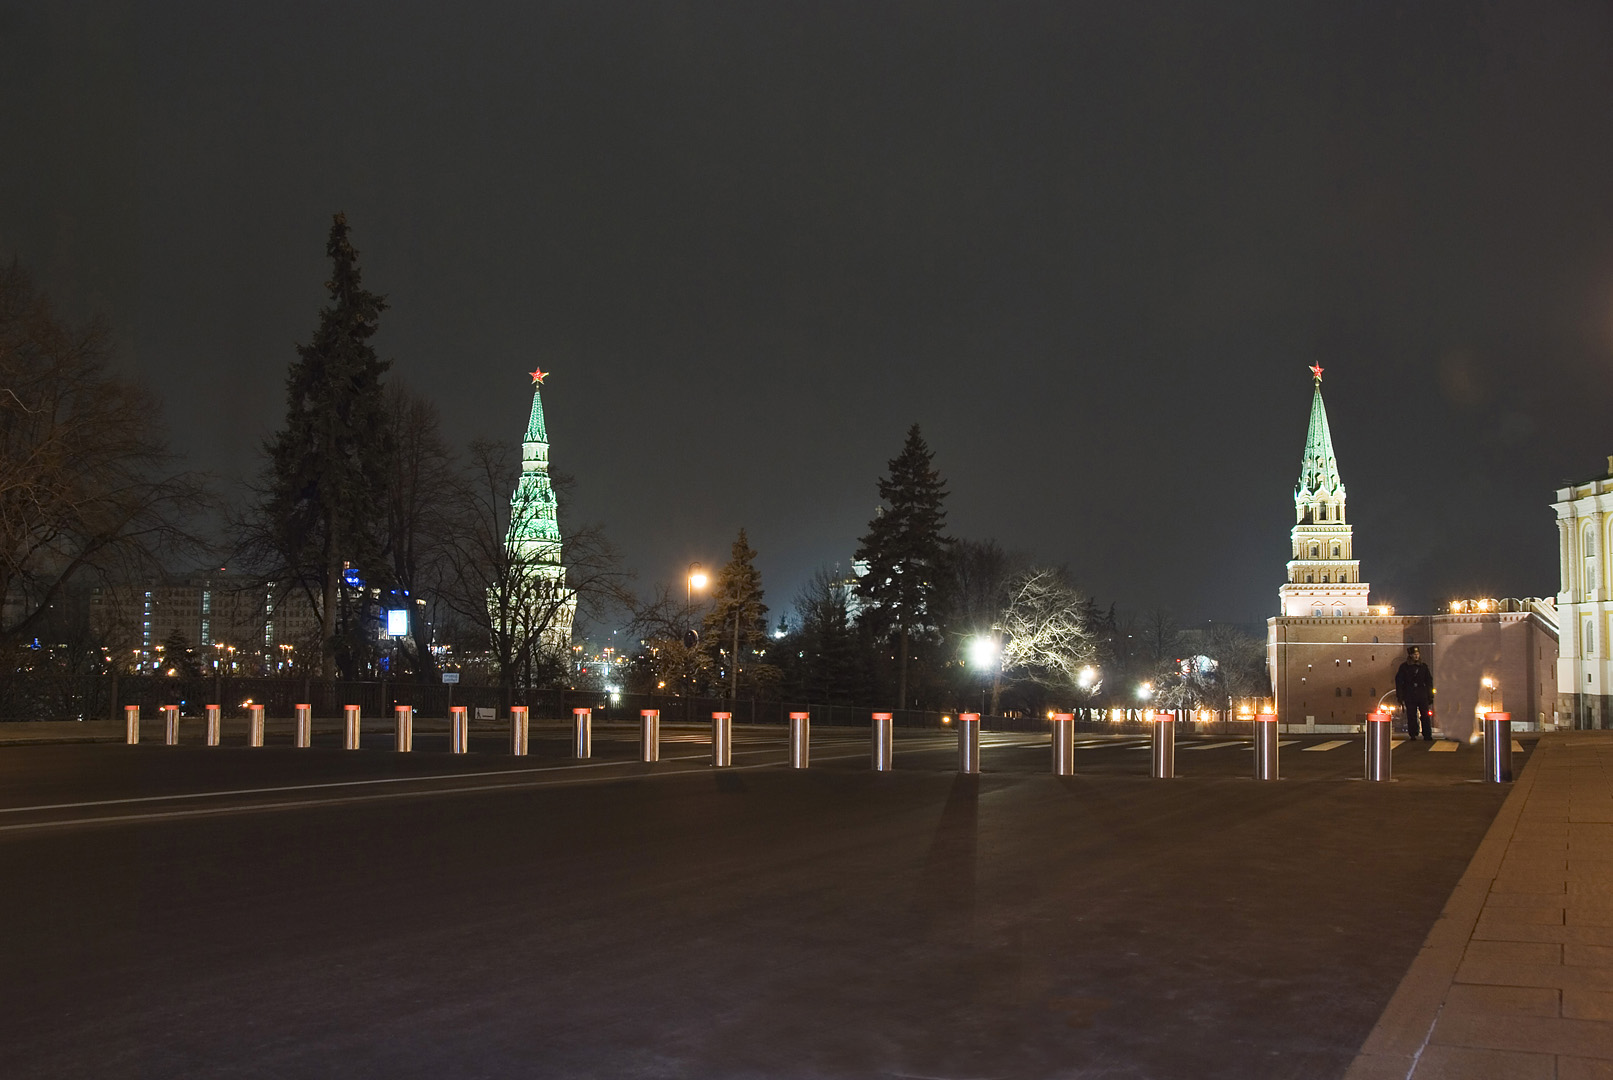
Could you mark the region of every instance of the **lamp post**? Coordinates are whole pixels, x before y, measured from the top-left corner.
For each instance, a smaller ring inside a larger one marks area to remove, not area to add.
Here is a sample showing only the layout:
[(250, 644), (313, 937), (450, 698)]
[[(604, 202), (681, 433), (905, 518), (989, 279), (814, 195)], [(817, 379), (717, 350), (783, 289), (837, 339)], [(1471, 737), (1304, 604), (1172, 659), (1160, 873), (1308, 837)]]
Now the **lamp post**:
[[(690, 563), (686, 573), (686, 603), (685, 618), (691, 625), (682, 638), (686, 649), (692, 651), (698, 641), (698, 632), (692, 628), (692, 594), (695, 590), (705, 590), (710, 580), (699, 561)], [(685, 721), (690, 718), (692, 690), (692, 675), (693, 671), (692, 656), (685, 657), (683, 680), (685, 684)]]
[[(970, 659), (973, 666), (984, 675), (992, 673), (992, 706), (988, 715), (995, 715), (999, 702), (1002, 647), (996, 636), (983, 634), (976, 637), (970, 644)], [(985, 713), (986, 687), (983, 681), (981, 692), (982, 696), (982, 711)]]

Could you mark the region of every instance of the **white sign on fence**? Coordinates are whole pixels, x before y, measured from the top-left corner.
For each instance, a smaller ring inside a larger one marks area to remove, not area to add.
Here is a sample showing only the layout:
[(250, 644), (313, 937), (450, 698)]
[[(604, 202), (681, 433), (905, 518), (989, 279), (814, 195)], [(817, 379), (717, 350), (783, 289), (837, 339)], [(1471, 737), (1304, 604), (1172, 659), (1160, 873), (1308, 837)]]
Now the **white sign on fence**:
[(457, 684), (460, 680), (460, 673), (456, 672), (443, 672), (441, 677), (444, 684)]
[(474, 718), (479, 721), (486, 720), (491, 721), (496, 719), (496, 710), (491, 708), (481, 708), (479, 707), (474, 709)]

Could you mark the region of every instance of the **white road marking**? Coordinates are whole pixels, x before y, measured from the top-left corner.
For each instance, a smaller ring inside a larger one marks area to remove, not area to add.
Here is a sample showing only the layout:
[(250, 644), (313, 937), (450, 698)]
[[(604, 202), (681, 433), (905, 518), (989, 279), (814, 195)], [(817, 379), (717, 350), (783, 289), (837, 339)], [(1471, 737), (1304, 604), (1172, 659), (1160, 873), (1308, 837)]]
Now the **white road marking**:
[(1523, 752), (1524, 749), (1520, 742), (1516, 740), (1511, 740), (1511, 750), (1514, 752)]
[(1251, 744), (1240, 741), (1227, 741), (1212, 743), (1186, 746), (1184, 749), (1191, 750), (1210, 750), (1234, 746), (1247, 746)]
[(1279, 747), (1284, 746), (1297, 744), (1300, 740), (1294, 739), (1288, 740), (1279, 740), (1277, 744)]
[[(286, 810), (456, 794), (469, 794), (579, 785), (613, 780), (698, 775), (701, 769), (686, 768), (675, 770), (659, 770), (632, 777), (585, 777), (534, 779), (513, 783), (466, 785), (448, 788), (431, 788), (415, 791), (386, 791), (311, 799), (250, 803), (232, 806), (205, 807), (127, 814), (115, 814), (0, 825), (0, 833), (81, 825), (158, 821), (251, 812)], [(777, 767), (775, 762), (733, 766), (724, 771), (744, 771)], [(814, 761), (844, 760), (862, 758), (863, 754), (815, 756)], [(456, 775), (507, 775), (536, 772), (541, 770), (514, 770), (485, 774), (460, 774)], [(300, 790), (295, 787), (255, 789), (253, 793)], [(40, 806), (11, 808), (11, 812), (52, 809)], [(148, 800), (110, 800), (114, 802), (131, 802)], [(197, 794), (218, 795), (230, 793), (212, 792)], [(339, 785), (308, 785), (305, 787), (326, 787)], [(700, 760), (681, 758), (664, 760)], [(443, 777), (423, 777), (418, 779), (431, 779)]]
[(1350, 740), (1334, 740), (1310, 746), (1304, 748), (1306, 752), (1329, 751), (1342, 746), (1349, 745)]
[(1454, 752), (1458, 749), (1458, 745), (1455, 741), (1447, 740), (1442, 740), (1430, 746), (1430, 752)]

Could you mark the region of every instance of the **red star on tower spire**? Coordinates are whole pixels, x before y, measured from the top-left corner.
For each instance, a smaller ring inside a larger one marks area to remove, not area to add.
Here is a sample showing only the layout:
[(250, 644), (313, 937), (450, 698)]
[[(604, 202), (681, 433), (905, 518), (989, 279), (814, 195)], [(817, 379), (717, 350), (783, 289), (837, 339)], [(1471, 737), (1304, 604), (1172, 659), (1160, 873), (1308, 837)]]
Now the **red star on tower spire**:
[(1323, 367), (1319, 365), (1312, 365), (1309, 369), (1312, 372), (1317, 384), (1322, 380)]
[(543, 372), (540, 368), (530, 373), (534, 386), (541, 386), (544, 379), (551, 373)]

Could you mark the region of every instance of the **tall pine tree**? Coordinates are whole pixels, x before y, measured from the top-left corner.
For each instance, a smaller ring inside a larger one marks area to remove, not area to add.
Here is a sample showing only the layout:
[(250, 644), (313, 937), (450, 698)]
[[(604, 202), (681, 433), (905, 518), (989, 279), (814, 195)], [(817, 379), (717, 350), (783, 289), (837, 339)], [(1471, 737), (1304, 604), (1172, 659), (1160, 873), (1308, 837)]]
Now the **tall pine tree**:
[(311, 343), (300, 346), (288, 374), (285, 426), (266, 444), (270, 471), (260, 515), (263, 536), (277, 563), (276, 572), (307, 592), (320, 624), (322, 677), (335, 678), (339, 656), (350, 666), (358, 647), (357, 611), (344, 621), (341, 594), (344, 566), (356, 567), (368, 584), (384, 584), (386, 569), (382, 555), (390, 441), (381, 378), (389, 364), (379, 359), (369, 341), (386, 306), (383, 296), (365, 290), (344, 213), (334, 215), (326, 249), (333, 268), (327, 287), (330, 296)]
[(742, 659), (750, 656), (753, 670), (757, 665), (756, 658), (766, 639), (766, 616), (768, 609), (764, 603), (760, 575), (753, 563), (757, 552), (749, 547), (745, 531), (741, 529), (732, 547), (730, 561), (718, 572), (712, 593), (712, 605), (704, 621), (703, 637), (709, 650), (727, 678), (730, 698), (737, 698), (740, 670), (746, 666)]
[(857, 591), (877, 637), (887, 641), (894, 639), (898, 649), (897, 708), (908, 709), (908, 673), (910, 646), (914, 638), (926, 634), (933, 625), (931, 605), (949, 538), (943, 535), (945, 486), (933, 463), (933, 457), (916, 423), (910, 428), (900, 455), (889, 462), (889, 475), (877, 484), (883, 506), (870, 523), (868, 534), (861, 539), (856, 558), (867, 563), (868, 573), (858, 580)]

